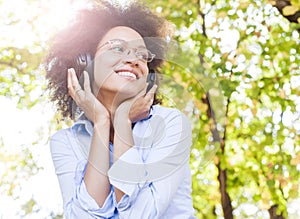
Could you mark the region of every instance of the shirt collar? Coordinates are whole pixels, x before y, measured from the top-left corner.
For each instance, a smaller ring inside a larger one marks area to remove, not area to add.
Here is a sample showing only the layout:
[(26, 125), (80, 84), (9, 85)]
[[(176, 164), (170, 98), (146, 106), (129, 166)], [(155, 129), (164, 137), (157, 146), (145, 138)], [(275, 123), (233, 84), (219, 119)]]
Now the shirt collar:
[[(93, 124), (85, 115), (86, 114), (82, 113), (72, 127), (72, 129), (74, 129), (78, 131), (82, 131), (82, 129), (84, 129), (89, 133), (87, 134), (92, 135), (94, 131)], [(148, 117), (145, 118), (132, 124), (132, 126), (133, 128), (136, 123), (148, 120), (152, 117), (153, 113), (153, 106), (151, 106), (150, 111)]]
[(84, 113), (82, 113), (72, 127), (72, 129), (73, 129), (79, 132), (80, 131), (84, 131), (88, 132), (89, 135), (92, 135), (93, 133), (93, 123), (86, 117)]

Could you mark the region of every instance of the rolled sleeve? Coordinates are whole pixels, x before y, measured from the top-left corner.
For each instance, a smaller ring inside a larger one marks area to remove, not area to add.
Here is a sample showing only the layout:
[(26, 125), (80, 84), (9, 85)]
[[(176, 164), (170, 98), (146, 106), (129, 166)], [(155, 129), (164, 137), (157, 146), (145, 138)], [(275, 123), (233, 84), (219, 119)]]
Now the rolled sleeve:
[(89, 194), (86, 189), (85, 183), (83, 181), (80, 186), (77, 187), (76, 191), (76, 195), (70, 202), (66, 204), (65, 210), (66, 218), (84, 218), (88, 217), (95, 218), (112, 218), (114, 214), (114, 206), (112, 209), (113, 203), (113, 196), (112, 198), (113, 193), (112, 190), (106, 199), (102, 207), (100, 208), (96, 202)]
[(128, 209), (136, 198), (139, 193), (141, 189), (145, 188), (149, 184), (147, 180), (147, 171), (145, 165), (137, 148), (133, 147), (126, 152), (120, 157), (118, 161), (113, 164), (108, 173), (109, 179), (112, 186), (116, 187), (125, 193), (125, 194), (117, 204), (115, 195), (113, 195), (113, 202), (115, 207), (117, 207), (118, 211), (124, 211)]
[(83, 179), (86, 167), (86, 160), (82, 160), (82, 161), (78, 163), (76, 170), (75, 176), (74, 178), (76, 186), (76, 191), (75, 198), (73, 201), (79, 206), (94, 216), (103, 217), (108, 218), (108, 217), (113, 215), (114, 213), (114, 208), (112, 208), (113, 204), (113, 200), (112, 196), (113, 192), (112, 190), (106, 199), (102, 207), (99, 207), (95, 200), (91, 197), (86, 188), (86, 186)]
[(91, 218), (113, 218), (115, 208), (113, 204), (113, 192), (111, 191), (104, 203), (101, 209), (96, 202), (89, 194), (84, 183), (83, 179), (85, 171), (87, 161), (84, 159), (78, 160), (78, 158), (75, 154), (72, 149), (72, 145), (77, 144), (70, 138), (70, 134), (66, 130), (62, 130), (54, 135), (51, 139), (50, 142), (51, 153), (56, 173), (57, 174), (63, 198), (64, 206), (64, 212), (66, 219)]
[(140, 131), (143, 126), (148, 128), (140, 132), (141, 136), (136, 133), (135, 144), (137, 144), (127, 151), (113, 164), (108, 173), (111, 184), (125, 193), (121, 200), (117, 203), (115, 199), (115, 195), (113, 195), (114, 204), (117, 208), (121, 218), (130, 218), (133, 216), (136, 218), (161, 218), (164, 214), (178, 189), (183, 182), (183, 178), (189, 170), (188, 166), (191, 142), (191, 128), (188, 119), (178, 111), (175, 110), (166, 115), (153, 115), (147, 125), (140, 123), (134, 127)]

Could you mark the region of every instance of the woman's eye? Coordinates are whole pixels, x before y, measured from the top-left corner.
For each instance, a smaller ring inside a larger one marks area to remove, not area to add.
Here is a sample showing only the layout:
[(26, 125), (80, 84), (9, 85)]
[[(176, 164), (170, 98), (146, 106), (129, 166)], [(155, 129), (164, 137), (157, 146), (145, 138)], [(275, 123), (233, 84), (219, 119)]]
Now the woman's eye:
[(124, 52), (124, 47), (120, 45), (112, 45), (111, 49), (109, 49), (115, 52)]
[(139, 58), (145, 60), (149, 59), (148, 58), (148, 53), (144, 51), (139, 51), (136, 53)]

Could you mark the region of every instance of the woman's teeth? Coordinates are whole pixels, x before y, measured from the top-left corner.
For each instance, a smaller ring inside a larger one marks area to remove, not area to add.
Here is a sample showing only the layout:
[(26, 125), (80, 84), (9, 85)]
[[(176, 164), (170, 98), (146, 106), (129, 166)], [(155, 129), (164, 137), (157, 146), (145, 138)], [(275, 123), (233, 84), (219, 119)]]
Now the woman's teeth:
[(137, 79), (136, 75), (130, 72), (120, 72), (116, 73), (120, 76), (125, 77), (130, 77), (134, 79)]

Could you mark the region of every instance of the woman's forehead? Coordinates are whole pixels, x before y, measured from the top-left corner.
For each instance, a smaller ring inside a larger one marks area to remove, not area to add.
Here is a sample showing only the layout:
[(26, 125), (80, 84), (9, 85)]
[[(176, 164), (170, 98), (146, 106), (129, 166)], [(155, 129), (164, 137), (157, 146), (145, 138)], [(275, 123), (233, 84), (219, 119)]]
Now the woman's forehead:
[(132, 41), (138, 44), (139, 42), (141, 45), (145, 45), (142, 37), (138, 32), (133, 29), (129, 27), (123, 26), (118, 26), (109, 30), (104, 36), (99, 43), (100, 44), (104, 43), (108, 41), (117, 39), (127, 41)]

